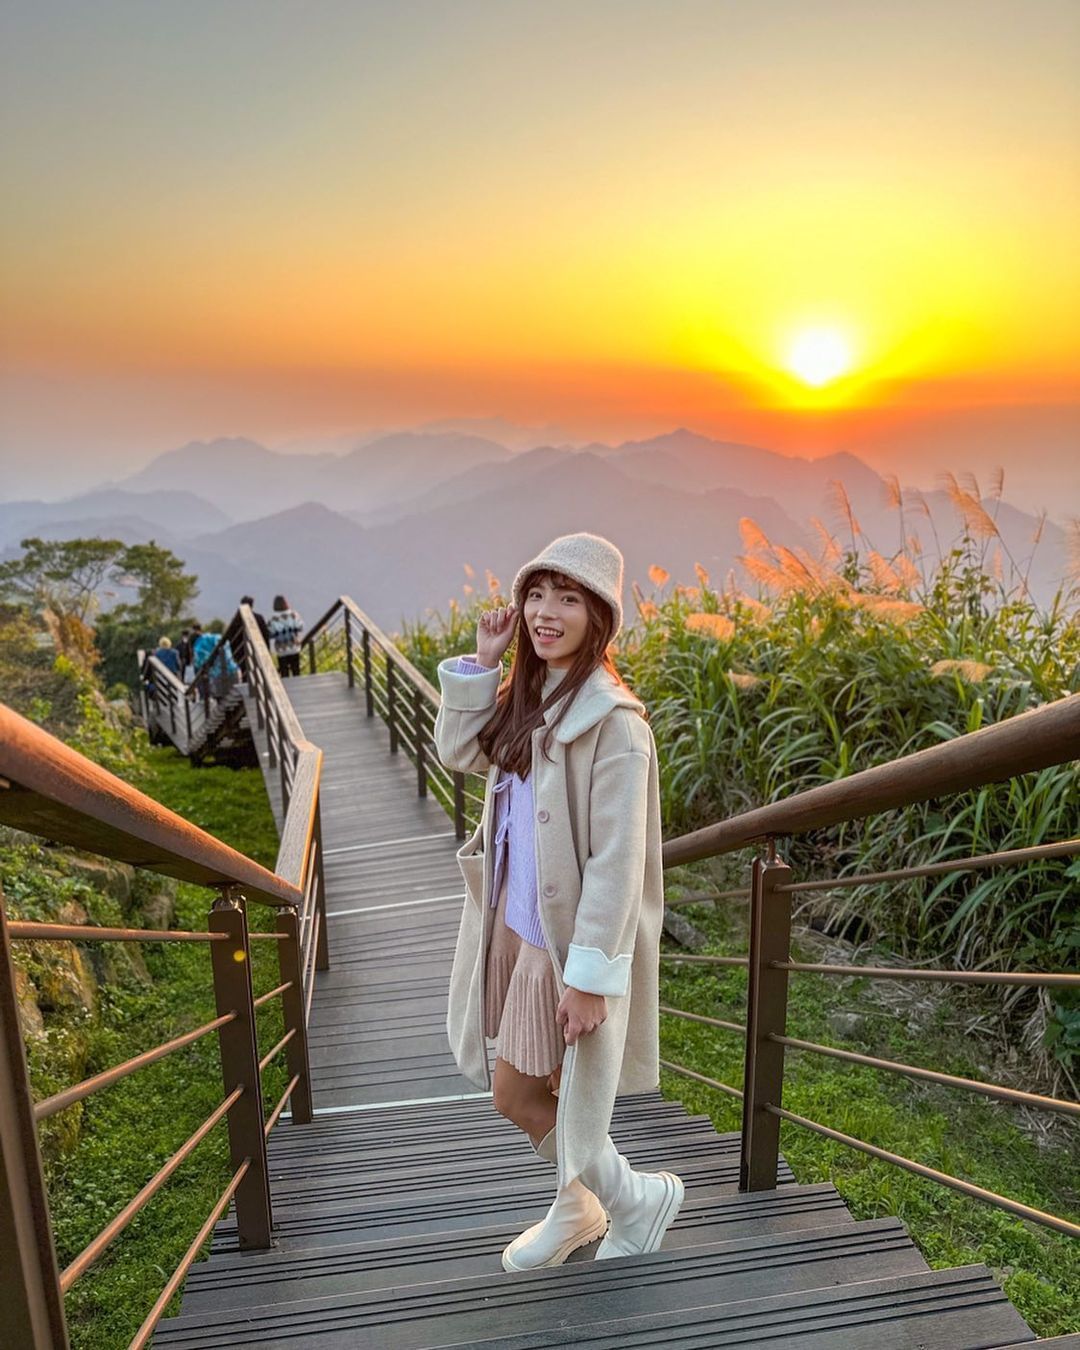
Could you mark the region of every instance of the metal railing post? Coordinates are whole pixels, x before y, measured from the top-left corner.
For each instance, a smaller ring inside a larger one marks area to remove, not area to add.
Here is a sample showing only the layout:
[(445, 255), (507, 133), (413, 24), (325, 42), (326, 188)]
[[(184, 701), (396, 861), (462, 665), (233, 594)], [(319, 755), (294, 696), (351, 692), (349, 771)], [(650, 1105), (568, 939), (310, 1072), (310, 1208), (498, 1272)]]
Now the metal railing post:
[(6, 1344), (26, 1350), (66, 1350), (69, 1344), (22, 1033), (15, 990), (6, 915), (0, 894), (0, 1250), (5, 1254), (0, 1264), (0, 1305)]
[(139, 676), (138, 686), (139, 690), (140, 706), (144, 726), (149, 730), (149, 710), (146, 689), (146, 674), (145, 667), (147, 653), (142, 649), (137, 649), (137, 661)]
[(258, 667), (253, 661), (252, 670), (251, 691), (254, 699), (256, 714), (256, 722), (258, 730), (262, 731), (265, 727), (265, 716), (263, 703), (264, 691)]
[(316, 869), (315, 906), (319, 919), (315, 964), (315, 970), (328, 970), (330, 966), (329, 956), (326, 905), (326, 893), (323, 863), (323, 838), (321, 822), (321, 795), (315, 804), (315, 819), (313, 836), (316, 847)]
[(374, 715), (374, 707), (370, 639), (370, 633), (366, 626), (363, 630), (362, 639), (365, 691), (366, 697), (366, 713), (369, 718)]
[(355, 673), (353, 665), (353, 646), (351, 626), (351, 612), (346, 608), (344, 614), (346, 657), (346, 668), (348, 687), (352, 689), (355, 685)]
[(387, 716), (390, 732), (390, 753), (396, 754), (398, 749), (398, 733), (395, 713), (396, 709), (396, 701), (395, 668), (388, 651), (386, 657), (387, 709)]
[(276, 705), (267, 698), (267, 725), (266, 729), (268, 764), (271, 769), (278, 766), (278, 754), (274, 740), (278, 717)]
[(286, 754), (287, 748), (283, 735), (279, 741), (278, 762), (282, 807), (282, 820), (288, 812), (290, 795)]
[(464, 839), (466, 834), (464, 774), (456, 770), (453, 774), (454, 794), (454, 817), (456, 837), (460, 840)]
[(292, 1124), (309, 1124), (312, 1119), (312, 1096), (305, 1011), (305, 992), (302, 979), (302, 966), (298, 911), (295, 906), (284, 906), (277, 911), (276, 932), (287, 934), (287, 940), (277, 943), (280, 983), (290, 982), (290, 987), (282, 993), (282, 1009), (285, 1034), (294, 1033), (285, 1050), (288, 1076), (299, 1078), (289, 1098)]
[(777, 1184), (780, 1120), (765, 1107), (782, 1105), (784, 1046), (769, 1038), (786, 1034), (788, 972), (772, 968), (770, 963), (790, 961), (791, 897), (775, 888), (790, 883), (791, 869), (776, 856), (774, 843), (770, 839), (767, 856), (754, 858), (751, 882), (749, 976), (739, 1191), (772, 1190)]
[(210, 943), (216, 1004), (219, 1017), (235, 1011), (238, 1017), (218, 1030), (225, 1095), (242, 1086), (243, 1092), (227, 1116), (232, 1167), (237, 1170), (247, 1158), (252, 1163), (237, 1189), (235, 1199), (239, 1246), (243, 1249), (270, 1248), (272, 1217), (264, 1128), (262, 1092), (255, 1024), (247, 921), (238, 886), (224, 886), (209, 915), (208, 931), (226, 933), (230, 941)]
[(311, 640), (308, 644), (309, 666), (309, 674), (317, 674), (316, 663), (315, 640)]
[(425, 747), (423, 737), (422, 715), (423, 709), (422, 695), (420, 688), (414, 686), (414, 731), (416, 751), (416, 761), (418, 789), (419, 797), (427, 797), (427, 776)]

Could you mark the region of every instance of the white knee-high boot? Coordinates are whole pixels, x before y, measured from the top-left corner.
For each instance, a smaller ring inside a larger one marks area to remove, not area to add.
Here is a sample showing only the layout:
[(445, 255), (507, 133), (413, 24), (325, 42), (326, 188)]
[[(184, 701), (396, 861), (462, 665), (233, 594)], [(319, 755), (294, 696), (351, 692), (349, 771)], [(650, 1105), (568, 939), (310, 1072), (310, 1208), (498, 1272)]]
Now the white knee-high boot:
[(676, 1216), (683, 1202), (685, 1191), (681, 1179), (673, 1173), (665, 1171), (654, 1173), (635, 1171), (608, 1135), (599, 1154), (581, 1173), (579, 1179), (598, 1198), (610, 1217), (610, 1228), (596, 1253), (596, 1259), (653, 1252), (660, 1247), (664, 1234)]
[[(599, 1199), (576, 1178), (568, 1186), (560, 1188), (546, 1216), (514, 1239), (502, 1252), (502, 1265), (506, 1271), (521, 1271), (561, 1265), (573, 1251), (603, 1235), (607, 1227), (607, 1217)], [(534, 1148), (538, 1155), (552, 1162), (557, 1162), (554, 1128)]]

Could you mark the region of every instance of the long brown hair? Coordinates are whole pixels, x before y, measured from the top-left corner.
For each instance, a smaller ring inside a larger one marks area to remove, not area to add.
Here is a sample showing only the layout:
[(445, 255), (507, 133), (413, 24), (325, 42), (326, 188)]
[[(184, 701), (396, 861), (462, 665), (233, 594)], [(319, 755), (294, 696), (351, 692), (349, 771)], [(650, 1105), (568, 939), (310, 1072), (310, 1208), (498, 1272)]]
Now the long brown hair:
[(583, 593), (588, 622), (583, 642), (575, 654), (572, 663), (545, 702), (542, 689), (548, 664), (538, 655), (527, 633), (523, 634), (524, 604), (520, 612), (510, 672), (498, 689), (496, 711), (478, 736), (478, 743), (489, 760), (525, 779), (531, 769), (531, 739), (533, 731), (544, 723), (543, 712), (561, 698), (567, 700), (546, 732), (541, 749), (546, 758), (551, 734), (566, 715), (579, 690), (597, 666), (602, 666), (622, 689), (626, 687), (608, 651), (614, 627), (614, 618), (610, 605), (594, 592), (569, 576), (541, 569), (527, 574), (520, 594), (526, 599), (531, 588), (546, 575), (556, 587), (573, 587)]

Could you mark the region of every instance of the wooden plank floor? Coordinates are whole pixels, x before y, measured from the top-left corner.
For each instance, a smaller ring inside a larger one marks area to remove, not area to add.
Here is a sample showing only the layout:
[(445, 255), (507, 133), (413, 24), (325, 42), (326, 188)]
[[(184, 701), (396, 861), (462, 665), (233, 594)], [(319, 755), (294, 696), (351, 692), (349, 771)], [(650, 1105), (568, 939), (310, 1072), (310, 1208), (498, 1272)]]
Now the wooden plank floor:
[[(450, 968), (464, 894), (452, 821), (436, 800), (417, 796), (415, 767), (404, 753), (389, 754), (389, 732), (380, 717), (367, 718), (362, 690), (349, 688), (343, 674), (325, 674), (284, 681), (307, 738), (323, 749), (322, 822), (331, 969), (318, 975), (312, 1003), (309, 1043), (316, 1110), (422, 1098), (484, 1095), (458, 1072), (446, 1041), (445, 1020)], [(256, 739), (272, 807), (280, 827), (281, 784), (260, 736)]]
[[(443, 1028), (450, 962), (463, 893), (449, 820), (436, 803), (417, 799), (413, 766), (388, 754), (388, 733), (338, 675), (286, 681), (306, 736), (324, 749), (324, 830), (331, 969), (318, 975), (310, 1025), (317, 1120), (302, 1128), (283, 1118), (268, 1139), (275, 1235), (269, 1252), (240, 1252), (232, 1215), (218, 1223), (210, 1257), (188, 1273), (181, 1315), (161, 1323), (153, 1344), (192, 1350), (414, 1350), (475, 1346), (498, 1350), (755, 1347), (777, 1350), (971, 1350), (1029, 1344), (1035, 1339), (984, 1266), (931, 1272), (897, 1219), (855, 1222), (831, 1184), (797, 1185), (783, 1162), (777, 1189), (750, 1195), (738, 1192), (738, 1135), (717, 1135), (711, 1121), (654, 1092), (617, 1098), (610, 1129), (617, 1146), (639, 1170), (667, 1166), (683, 1177), (687, 1198), (658, 1253), (595, 1262), (597, 1240), (554, 1269), (505, 1274), (499, 1256), (508, 1241), (544, 1215), (553, 1197), (553, 1169), (453, 1066)], [(267, 789), (277, 797), (276, 775), (267, 768)]]

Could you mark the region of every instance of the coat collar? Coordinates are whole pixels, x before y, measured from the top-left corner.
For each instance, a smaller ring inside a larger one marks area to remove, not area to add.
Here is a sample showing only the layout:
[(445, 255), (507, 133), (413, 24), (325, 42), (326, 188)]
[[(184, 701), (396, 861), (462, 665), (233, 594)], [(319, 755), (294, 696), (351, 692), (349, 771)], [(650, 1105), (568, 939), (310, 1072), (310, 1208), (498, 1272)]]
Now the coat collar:
[[(603, 666), (597, 666), (584, 681), (570, 705), (560, 725), (555, 729), (554, 738), (559, 743), (569, 743), (598, 723), (615, 707), (629, 707), (641, 713), (644, 709), (644, 703), (629, 691), (620, 687)], [(545, 725), (551, 725), (564, 703), (559, 699), (543, 713)]]

